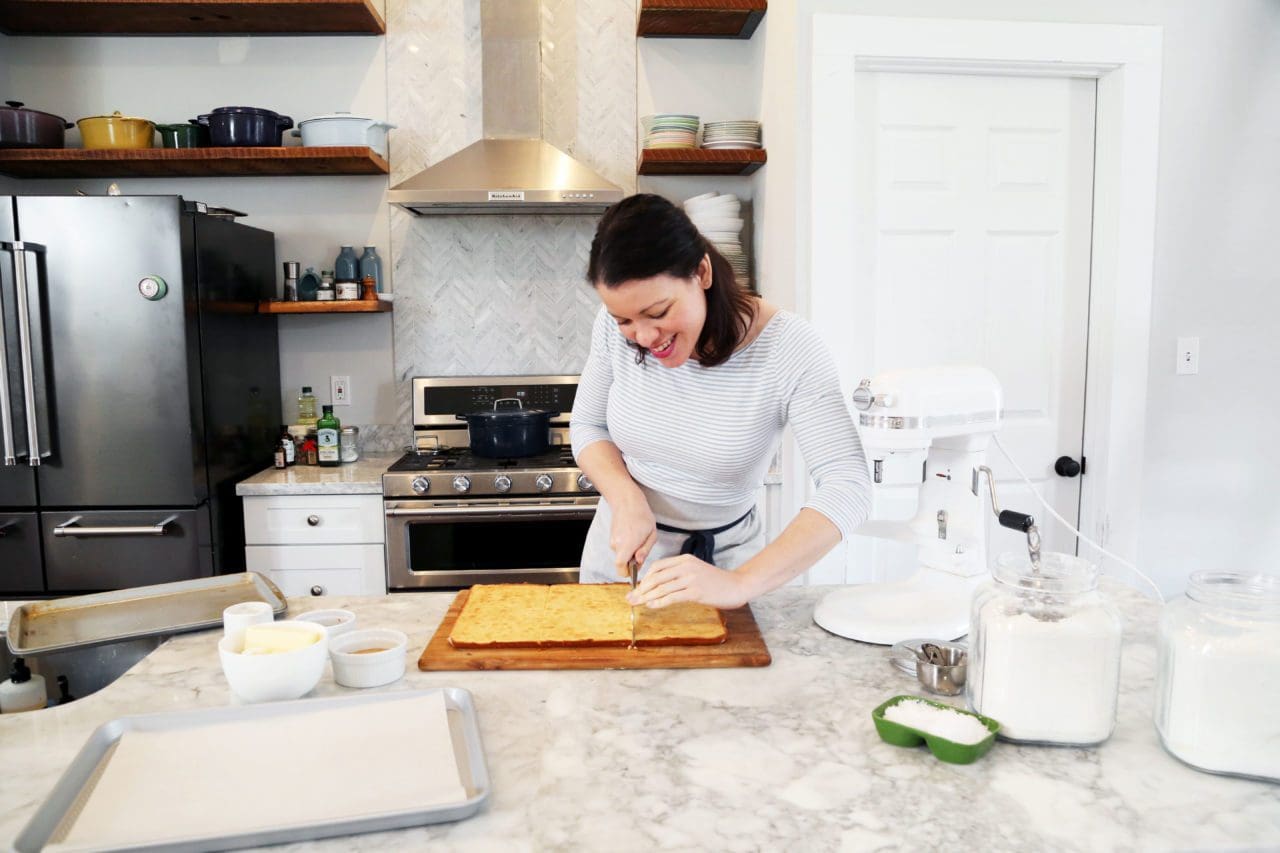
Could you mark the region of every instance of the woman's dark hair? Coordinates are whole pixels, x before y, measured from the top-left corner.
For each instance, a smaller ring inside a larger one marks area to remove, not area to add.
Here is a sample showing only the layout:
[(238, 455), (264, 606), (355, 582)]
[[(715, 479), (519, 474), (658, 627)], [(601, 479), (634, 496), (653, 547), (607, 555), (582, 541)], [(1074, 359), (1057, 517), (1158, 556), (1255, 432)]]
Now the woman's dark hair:
[[(600, 220), (591, 246), (587, 275), (589, 284), (616, 287), (626, 282), (664, 274), (679, 278), (692, 278), (705, 255), (711, 260), (712, 284), (705, 292), (707, 302), (706, 319), (693, 353), (702, 366), (715, 366), (727, 360), (747, 334), (758, 308), (757, 298), (738, 283), (729, 263), (701, 233), (681, 209), (661, 196), (650, 194), (635, 194), (611, 206)], [(645, 350), (640, 347), (637, 362), (643, 362)]]

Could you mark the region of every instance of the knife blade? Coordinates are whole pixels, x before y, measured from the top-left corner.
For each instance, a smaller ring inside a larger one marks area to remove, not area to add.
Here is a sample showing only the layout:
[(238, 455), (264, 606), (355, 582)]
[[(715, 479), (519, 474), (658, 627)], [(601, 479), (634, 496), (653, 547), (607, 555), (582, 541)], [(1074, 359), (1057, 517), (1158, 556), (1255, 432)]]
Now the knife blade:
[[(634, 559), (630, 559), (627, 565), (630, 583), (633, 593), (637, 585), (639, 565)], [(631, 640), (629, 648), (636, 649), (636, 607), (632, 604), (630, 616)]]

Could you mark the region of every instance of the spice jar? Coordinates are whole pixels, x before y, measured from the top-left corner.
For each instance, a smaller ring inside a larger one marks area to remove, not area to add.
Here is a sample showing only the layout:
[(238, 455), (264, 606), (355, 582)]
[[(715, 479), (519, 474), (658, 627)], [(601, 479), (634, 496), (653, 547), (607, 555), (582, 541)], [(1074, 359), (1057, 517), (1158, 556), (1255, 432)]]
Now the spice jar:
[(356, 462), (359, 458), (359, 428), (353, 426), (341, 428), (340, 449), (340, 462), (345, 463)]
[(1155, 724), (1164, 747), (1174, 756), (1197, 769), (1280, 781), (1280, 576), (1201, 572), (1192, 575), (1185, 596), (1166, 604), (1159, 624)]
[(1092, 745), (1106, 740), (1114, 730), (1118, 692), (1122, 625), (1117, 608), (1097, 589), (1098, 571), (1092, 563), (1072, 555), (1045, 552), (1035, 567), (1026, 554), (1002, 554), (996, 561), (992, 580), (977, 590), (973, 599), (966, 694), (970, 708), (1001, 723), (1000, 737), (1014, 741), (1051, 744)]

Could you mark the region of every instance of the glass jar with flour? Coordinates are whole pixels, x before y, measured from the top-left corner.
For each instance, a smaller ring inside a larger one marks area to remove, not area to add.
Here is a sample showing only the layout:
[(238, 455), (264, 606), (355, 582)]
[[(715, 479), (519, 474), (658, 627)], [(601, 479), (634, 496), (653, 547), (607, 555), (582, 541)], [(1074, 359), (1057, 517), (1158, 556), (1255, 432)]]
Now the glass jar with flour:
[(971, 614), (970, 661), (965, 693), (972, 710), (1001, 722), (1000, 737), (1021, 742), (1068, 745), (1095, 745), (1107, 739), (1114, 730), (1119, 682), (1122, 623), (1116, 607), (1097, 589), (1098, 571), (1092, 563), (1068, 554), (1045, 552), (1034, 565), (1026, 554), (1002, 554), (996, 561), (992, 579), (975, 593)]
[(1213, 772), (1280, 780), (1280, 576), (1204, 572), (1192, 574), (1186, 596), (1166, 604), (1159, 626), (1155, 723), (1163, 745), (1173, 755), (1196, 768)]

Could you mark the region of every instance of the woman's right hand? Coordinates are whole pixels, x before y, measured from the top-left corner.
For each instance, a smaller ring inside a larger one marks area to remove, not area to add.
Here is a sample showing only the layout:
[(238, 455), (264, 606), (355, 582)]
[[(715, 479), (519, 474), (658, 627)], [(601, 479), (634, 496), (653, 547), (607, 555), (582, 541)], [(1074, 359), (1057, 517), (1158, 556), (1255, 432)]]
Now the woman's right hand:
[(641, 567), (657, 540), (656, 520), (643, 494), (639, 493), (636, 497), (610, 507), (612, 514), (610, 545), (615, 557), (617, 574), (622, 578), (629, 578), (628, 563), (633, 558)]

